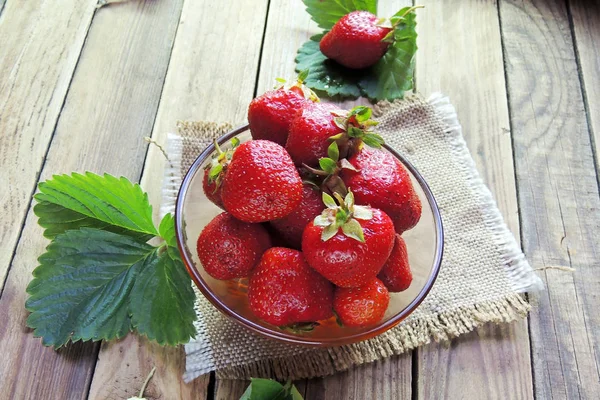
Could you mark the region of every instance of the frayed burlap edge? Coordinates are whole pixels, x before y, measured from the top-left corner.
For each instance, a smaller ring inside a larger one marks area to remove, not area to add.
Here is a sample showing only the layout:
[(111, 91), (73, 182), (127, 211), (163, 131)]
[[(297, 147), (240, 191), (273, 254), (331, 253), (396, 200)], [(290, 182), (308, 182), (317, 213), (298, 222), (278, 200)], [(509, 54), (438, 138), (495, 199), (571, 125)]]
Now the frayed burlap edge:
[(329, 375), (346, 370), (355, 365), (373, 362), (381, 359), (400, 354), (431, 342), (432, 337), (435, 341), (446, 341), (463, 334), (467, 333), (488, 322), (501, 323), (508, 323), (520, 318), (525, 318), (531, 306), (516, 292), (494, 302), (486, 302), (466, 307), (462, 307), (430, 317), (403, 323), (392, 330), (373, 339), (346, 346), (328, 348), (329, 358), (324, 357), (324, 351), (310, 351), (290, 357), (266, 360), (258, 360), (246, 365), (225, 368), (217, 371), (217, 377), (225, 379), (247, 379), (251, 377), (274, 377), (281, 380), (290, 379), (302, 379)]
[[(496, 300), (474, 304), (424, 318), (409, 320), (381, 335), (367, 341), (347, 346), (312, 350), (290, 357), (254, 361), (244, 365), (220, 369), (217, 373), (218, 378), (237, 379), (247, 379), (251, 377), (275, 377), (279, 379), (298, 379), (329, 375), (345, 370), (353, 366), (400, 354), (431, 342), (431, 340), (444, 341), (469, 332), (486, 323), (508, 323), (526, 316), (531, 306), (518, 293), (542, 289), (542, 283), (526, 261), (514, 237), (504, 222), (491, 193), (480, 177), (464, 141), (456, 113), (448, 98), (436, 93), (427, 100), (447, 126), (446, 132), (451, 140), (458, 161), (467, 174), (470, 186), (480, 195), (485, 223), (493, 232), (504, 261), (504, 267), (514, 292)], [(181, 170), (181, 158), (175, 158), (165, 173), (164, 213), (173, 210), (177, 190), (181, 183)], [(185, 135), (186, 128), (191, 124), (195, 130), (207, 131), (206, 138), (212, 137), (227, 126), (203, 122), (178, 122), (180, 135)], [(183, 145), (181, 136), (171, 135), (168, 141), (167, 154), (181, 154)], [(380, 115), (394, 107), (393, 103), (383, 102), (374, 106), (374, 115)], [(403, 104), (422, 104), (417, 97), (408, 97)], [(194, 377), (209, 371), (194, 371)], [(193, 378), (186, 372), (187, 381)], [(325, 350), (330, 357), (324, 356)], [(166, 192), (175, 189), (174, 193)]]

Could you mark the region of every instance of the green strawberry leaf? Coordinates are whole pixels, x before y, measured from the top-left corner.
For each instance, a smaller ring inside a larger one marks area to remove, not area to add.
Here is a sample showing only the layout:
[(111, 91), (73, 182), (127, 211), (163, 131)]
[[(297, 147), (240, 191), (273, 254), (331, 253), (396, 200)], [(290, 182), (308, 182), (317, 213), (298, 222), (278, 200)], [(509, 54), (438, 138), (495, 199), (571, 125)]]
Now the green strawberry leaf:
[(31, 312), (26, 324), (34, 330), (34, 335), (41, 336), (43, 345), (59, 348), (69, 341), (106, 340), (124, 337), (132, 328), (162, 344), (174, 345), (188, 341), (195, 333), (192, 323), (195, 317), (193, 306), (194, 297), (189, 278), (175, 250), (167, 247), (155, 248), (130, 236), (91, 228), (82, 228), (78, 230), (69, 230), (55, 237), (39, 260), (40, 265), (33, 272), (34, 278), (26, 289), (30, 296), (26, 303), (26, 309)]
[(176, 249), (178, 248), (177, 241), (176, 242), (175, 224), (173, 215), (169, 213), (164, 216), (159, 226), (159, 233), (160, 237), (164, 239), (167, 244), (168, 245)]
[[(359, 85), (366, 96), (372, 100), (392, 100), (403, 97), (405, 91), (413, 89), (414, 61), (417, 48), (416, 40), (417, 36), (416, 29), (416, 15), (413, 10), (400, 20), (394, 29), (393, 34), (394, 40), (380, 61), (370, 69), (370, 73), (364, 75), (363, 79), (360, 80)], [(411, 7), (405, 7), (394, 16), (404, 15)]]
[[(405, 92), (413, 89), (414, 59), (417, 48), (416, 17), (415, 8), (405, 7), (394, 15), (390, 20), (396, 24), (390, 36), (391, 44), (384, 56), (372, 67), (362, 70), (355, 70), (344, 67), (322, 54), (319, 48), (319, 43), (323, 34), (313, 36), (299, 48), (296, 58), (296, 71), (310, 70), (304, 83), (307, 87), (333, 98), (357, 98), (364, 95), (372, 101), (402, 99)], [(316, 4), (320, 0), (314, 0)]]
[(34, 335), (42, 337), (42, 344), (59, 348), (69, 341), (88, 340), (106, 340), (124, 337), (131, 329), (130, 309), (128, 300), (136, 278), (147, 257), (155, 251), (154, 247), (136, 240), (128, 236), (89, 228), (83, 228), (79, 230), (70, 230), (56, 237), (39, 260), (40, 265), (33, 271), (34, 278), (26, 289), (30, 296), (26, 303), (26, 307), (31, 313), (27, 320), (27, 325), (34, 329)]
[(51, 238), (70, 229), (77, 229), (83, 227), (90, 227), (107, 230), (140, 238), (155, 236), (157, 232), (152, 220), (152, 208), (148, 201), (148, 197), (137, 184), (133, 184), (125, 178), (119, 178), (106, 174), (102, 176), (87, 172), (83, 175), (76, 173), (70, 175), (55, 175), (52, 179), (39, 183), (39, 193), (34, 196), (38, 203), (34, 208), (34, 212), (39, 218), (38, 223), (46, 229), (45, 236)]
[(362, 10), (368, 11), (376, 15), (377, 13), (377, 0), (303, 0), (307, 12), (320, 28), (328, 30), (343, 16), (353, 11)]
[(34, 206), (34, 212), (38, 219), (39, 225), (45, 228), (43, 235), (48, 239), (52, 239), (68, 230), (74, 230), (85, 227), (91, 228), (95, 228), (131, 236), (145, 243), (155, 235), (142, 232), (133, 231), (101, 221), (56, 204), (45, 201), (41, 201)]
[(351, 70), (344, 67), (329, 59), (320, 52), (319, 45), (320, 40), (323, 35), (316, 35), (312, 37), (299, 48), (296, 58), (296, 72), (306, 70), (310, 71), (303, 83), (307, 86), (321, 94), (325, 93), (328, 97), (353, 98), (357, 98), (362, 94), (358, 83), (362, 76), (362, 71)]
[(303, 400), (302, 396), (294, 385), (289, 381), (284, 385), (283, 385), (276, 381), (269, 379), (252, 378), (249, 386), (239, 399), (242, 400)]
[(187, 342), (196, 332), (192, 322), (196, 319), (194, 308), (195, 295), (191, 285), (191, 280), (179, 255), (177, 249), (169, 246), (153, 252), (145, 259), (137, 277), (131, 295), (130, 302), (132, 314), (132, 322), (138, 332), (157, 342), (162, 345), (168, 344), (173, 345)]

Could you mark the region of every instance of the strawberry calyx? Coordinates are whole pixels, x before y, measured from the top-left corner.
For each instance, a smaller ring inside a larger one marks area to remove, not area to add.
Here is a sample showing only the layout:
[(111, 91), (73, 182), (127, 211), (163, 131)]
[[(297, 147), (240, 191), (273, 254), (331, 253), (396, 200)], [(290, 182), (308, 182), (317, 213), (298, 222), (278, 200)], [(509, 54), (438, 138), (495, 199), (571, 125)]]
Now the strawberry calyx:
[(372, 114), (372, 108), (365, 106), (357, 106), (348, 111), (344, 110), (334, 110), (330, 112), (334, 115), (334, 122), (337, 127), (343, 130), (343, 132), (328, 138), (337, 142), (340, 148), (340, 153), (343, 159), (361, 149), (364, 144), (374, 148), (381, 148), (385, 140), (371, 129), (379, 123), (371, 118)]
[(213, 141), (216, 153), (212, 155), (211, 162), (204, 168), (208, 170), (208, 178), (210, 183), (215, 183), (215, 193), (221, 183), (224, 175), (224, 172), (232, 158), (236, 148), (240, 145), (240, 141), (236, 136), (230, 140), (230, 146), (227, 150), (223, 151), (216, 140)]
[(332, 194), (335, 193), (339, 193), (344, 197), (348, 192), (346, 187), (339, 175), (342, 169), (350, 169), (354, 171), (359, 171), (345, 158), (340, 159), (340, 150), (337, 141), (333, 141), (328, 148), (328, 157), (319, 158), (319, 165), (320, 169), (313, 168), (304, 164), (303, 167), (309, 172), (317, 176), (325, 177), (321, 182), (321, 189), (324, 191), (328, 191)]
[(311, 89), (304, 85), (304, 82), (308, 76), (309, 72), (308, 70), (304, 70), (299, 73), (295, 82), (289, 83), (286, 79), (280, 78), (276, 78), (277, 83), (274, 87), (274, 89), (290, 90), (310, 101), (315, 102), (320, 102), (318, 95)]
[(323, 213), (317, 216), (313, 221), (314, 225), (324, 228), (321, 235), (321, 240), (325, 242), (335, 236), (341, 228), (344, 235), (363, 243), (365, 242), (364, 233), (362, 228), (358, 220), (369, 220), (374, 217), (371, 207), (355, 205), (355, 200), (352, 191), (348, 189), (348, 193), (343, 198), (339, 193), (335, 192), (333, 197), (325, 192), (322, 193), (322, 198), (326, 208)]
[(421, 5), (417, 5), (409, 8), (400, 14), (400, 12), (388, 19), (384, 18), (380, 18), (376, 23), (376, 26), (392, 29), (380, 40), (383, 42), (393, 43), (396, 39), (395, 34), (396, 29), (398, 29), (400, 24), (404, 21), (407, 15), (413, 12), (417, 9), (423, 8), (425, 7)]

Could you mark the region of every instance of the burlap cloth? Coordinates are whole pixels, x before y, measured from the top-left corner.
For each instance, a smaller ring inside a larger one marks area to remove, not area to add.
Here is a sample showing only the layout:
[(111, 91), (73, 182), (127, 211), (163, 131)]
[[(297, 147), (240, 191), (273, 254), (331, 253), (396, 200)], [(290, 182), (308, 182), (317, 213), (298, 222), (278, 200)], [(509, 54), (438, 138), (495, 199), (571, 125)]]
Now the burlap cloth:
[[(426, 179), (440, 207), (445, 231), (445, 248), (442, 266), (436, 283), (424, 302), (400, 325), (371, 340), (337, 348), (315, 349), (285, 344), (258, 336), (222, 315), (198, 292), (196, 307), (198, 318), (196, 323), (197, 337), (185, 346), (187, 357), (184, 379), (188, 381), (215, 369), (220, 378), (272, 377), (282, 379), (296, 379), (327, 375), (361, 364), (396, 355), (434, 340), (445, 340), (466, 333), (487, 322), (509, 322), (527, 315), (530, 306), (519, 293), (539, 289), (541, 282), (529, 265), (511, 233), (507, 228), (488, 188), (483, 184), (464, 141), (454, 108), (446, 97), (437, 94), (426, 100), (416, 96), (391, 104), (385, 103), (375, 106), (375, 114), (380, 123), (377, 128), (388, 144), (407, 157)], [(179, 122), (177, 134), (168, 135), (167, 152), (172, 164), (165, 174), (163, 213), (172, 211), (182, 177), (201, 151), (215, 138), (231, 129), (232, 125), (201, 122)]]

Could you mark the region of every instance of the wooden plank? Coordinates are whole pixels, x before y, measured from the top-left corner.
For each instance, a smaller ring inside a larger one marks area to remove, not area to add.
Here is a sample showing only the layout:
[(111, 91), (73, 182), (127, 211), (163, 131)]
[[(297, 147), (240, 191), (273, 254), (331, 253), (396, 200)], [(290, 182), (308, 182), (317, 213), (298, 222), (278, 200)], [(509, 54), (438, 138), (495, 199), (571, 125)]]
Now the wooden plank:
[(224, 400), (239, 399), (249, 385), (250, 381), (241, 380), (217, 379), (215, 389), (215, 393), (214, 400)]
[(521, 212), (523, 247), (535, 267), (569, 266), (577, 270), (573, 273), (548, 269), (542, 274), (548, 289), (531, 298), (534, 306), (530, 318), (532, 355), (534, 370), (534, 385), (536, 398), (597, 398), (600, 388), (599, 370), (600, 358), (600, 317), (597, 311), (597, 294), (600, 290), (600, 281), (598, 277), (600, 240), (597, 233), (600, 222), (600, 201), (589, 132), (566, 6), (561, 2), (529, 1), (502, 1), (500, 11), (504, 41), (519, 198)]
[[(246, 108), (253, 95), (255, 80), (267, 6), (267, 1), (238, 3), (234, 2), (225, 2), (216, 7), (207, 0), (186, 1), (184, 5), (152, 135), (157, 142), (164, 143), (167, 133), (175, 131), (176, 120), (198, 120), (242, 122), (245, 118)], [(123, 357), (120, 353), (120, 346), (108, 346), (102, 348), (91, 390), (91, 398), (102, 399), (108, 397), (126, 398), (131, 393), (130, 387), (138, 388), (152, 365), (161, 365), (160, 369), (149, 385), (149, 398), (199, 398), (207, 392), (208, 376), (197, 379), (192, 384), (186, 385), (181, 382), (185, 360), (182, 350), (150, 346), (134, 337), (128, 339), (129, 348)], [(160, 192), (164, 168), (164, 157), (153, 145), (149, 150), (143, 173), (142, 186), (148, 193), (157, 213), (161, 198)], [(117, 383), (113, 382), (115, 369), (127, 370), (128, 374)]]
[(12, 1), (5, 4), (0, 19), (0, 36), (2, 43), (0, 54), (0, 167), (0, 206), (3, 216), (0, 222), (0, 293), (19, 237), (33, 191), (74, 70), (94, 12), (95, 0), (63, 0), (59, 2), (24, 2)]
[[(59, 120), (41, 177), (46, 180), (52, 173), (89, 170), (100, 172), (106, 171), (139, 180), (147, 145), (142, 139), (152, 129), (166, 72), (182, 2), (158, 2), (149, 0), (144, 2), (131, 2), (114, 7), (106, 7), (98, 11), (91, 27)], [(0, 351), (4, 360), (0, 366), (0, 375), (5, 385), (0, 397), (6, 395), (10, 398), (51, 398), (70, 399), (87, 397), (99, 346), (88, 343), (71, 346), (59, 352), (43, 347), (25, 326), (26, 312), (23, 307), (26, 297), (25, 288), (31, 278), (31, 271), (37, 264), (36, 259), (47, 244), (33, 214), (29, 212), (0, 303)]]
[[(493, 193), (509, 227), (515, 235), (519, 237), (518, 207), (515, 188), (511, 140), (497, 7), (495, 1), (465, 1), (461, 2), (424, 0), (425, 9), (419, 11), (417, 69), (417, 88), (425, 95), (440, 91), (449, 96), (456, 109), (469, 147), (482, 177)], [(443, 344), (432, 344), (418, 350), (418, 398), (530, 398), (533, 392), (527, 326), (524, 320), (502, 327), (487, 325), (474, 332), (455, 339), (450, 347)], [(464, 27), (469, 27), (469, 33), (465, 34)]]
[(395, 399), (410, 399), (412, 395), (412, 375), (411, 370), (412, 362), (411, 353), (406, 353), (399, 356), (385, 359), (372, 363), (357, 366), (347, 371), (323, 378), (308, 380), (305, 398), (312, 400), (329, 400), (346, 399), (351, 400), (374, 399), (390, 400)]
[(576, 51), (576, 55), (579, 62), (584, 100), (586, 104), (586, 110), (590, 131), (593, 137), (594, 146), (596, 153), (596, 160), (597, 170), (600, 170), (600, 160), (598, 153), (600, 146), (600, 103), (600, 2), (596, 1), (572, 0), (568, 2), (572, 20)]

